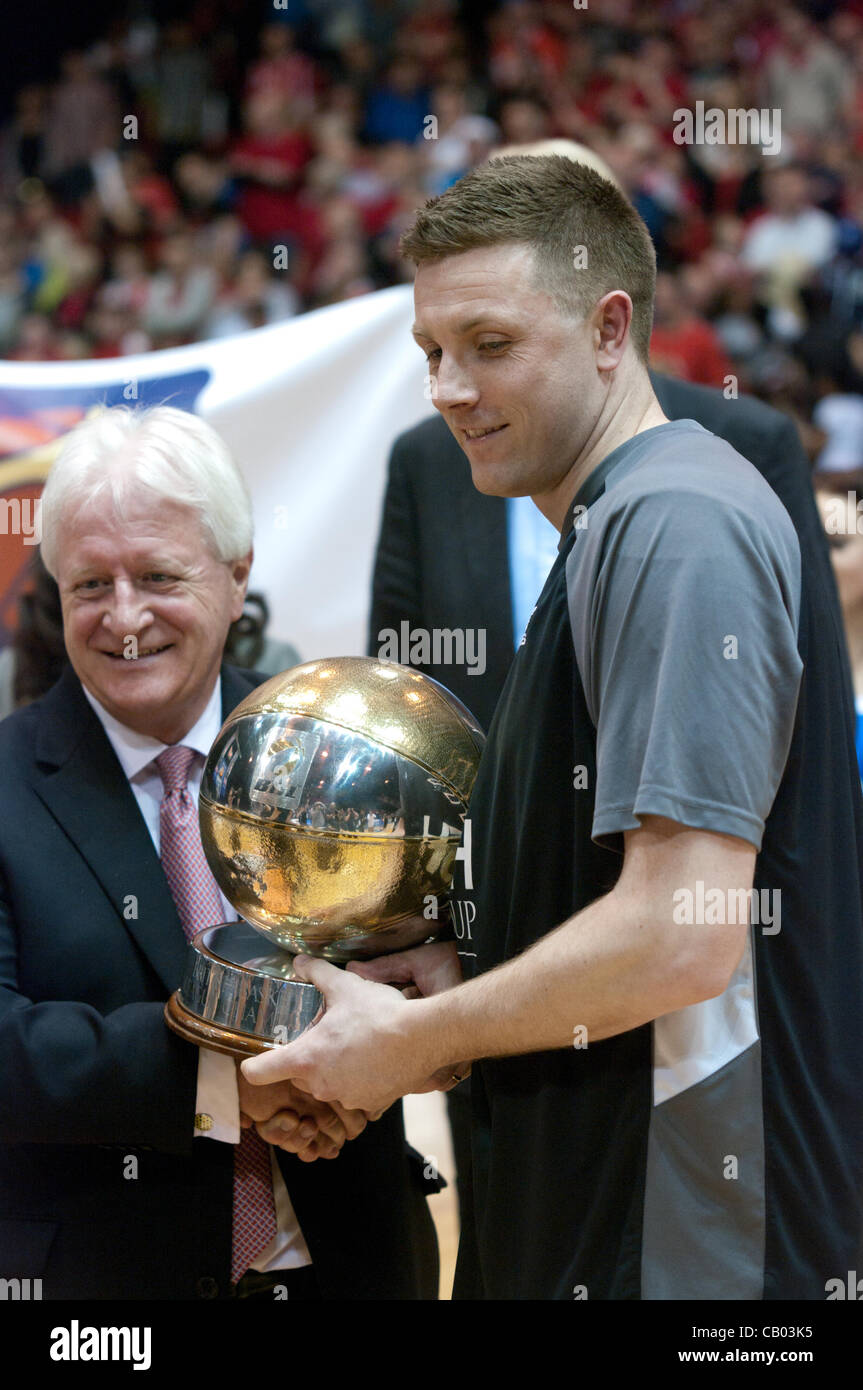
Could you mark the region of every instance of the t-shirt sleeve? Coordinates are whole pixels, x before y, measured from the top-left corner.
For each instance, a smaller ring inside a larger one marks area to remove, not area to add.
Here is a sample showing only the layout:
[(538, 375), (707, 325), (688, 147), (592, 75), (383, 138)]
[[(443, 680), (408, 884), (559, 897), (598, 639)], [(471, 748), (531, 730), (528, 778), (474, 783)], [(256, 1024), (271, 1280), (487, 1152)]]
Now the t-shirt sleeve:
[(588, 707), (598, 735), (593, 838), (598, 843), (621, 850), (620, 833), (640, 826), (642, 815), (659, 815), (685, 825), (740, 837), (760, 849), (765, 823), (779, 785), (791, 743), (802, 668), (797, 646), (800, 592), (800, 554), (795, 531), (779, 501), (755, 522), (749, 513), (698, 494), (668, 490), (616, 502), (592, 533), (589, 524), (574, 546), (566, 566), (573, 640)]

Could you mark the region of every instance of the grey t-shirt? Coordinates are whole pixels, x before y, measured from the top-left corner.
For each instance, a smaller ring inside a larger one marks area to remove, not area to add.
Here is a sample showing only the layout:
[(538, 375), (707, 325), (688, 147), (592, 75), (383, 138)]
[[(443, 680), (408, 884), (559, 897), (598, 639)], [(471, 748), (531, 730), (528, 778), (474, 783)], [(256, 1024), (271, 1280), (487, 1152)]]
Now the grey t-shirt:
[(596, 842), (620, 850), (622, 831), (639, 827), (642, 815), (663, 816), (688, 826), (740, 837), (760, 849), (766, 820), (781, 779), (791, 741), (802, 668), (797, 646), (800, 599), (800, 554), (796, 533), (786, 510), (758, 470), (725, 442), (688, 419), (648, 429), (615, 451), (603, 493), (576, 521), (577, 538), (567, 562), (567, 587), (574, 646), (590, 714), (597, 730), (597, 779), (592, 836)]

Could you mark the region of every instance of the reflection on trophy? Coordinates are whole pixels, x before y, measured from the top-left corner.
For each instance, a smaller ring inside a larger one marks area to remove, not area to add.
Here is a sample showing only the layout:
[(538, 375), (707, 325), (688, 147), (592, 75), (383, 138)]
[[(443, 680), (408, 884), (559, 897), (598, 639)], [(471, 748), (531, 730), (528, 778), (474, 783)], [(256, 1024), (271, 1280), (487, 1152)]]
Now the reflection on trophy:
[(167, 1023), (189, 1041), (245, 1056), (297, 1036), (317, 1018), (324, 1000), (313, 985), (293, 978), (293, 953), (304, 952), (339, 962), (410, 948), (435, 937), (447, 917), (447, 902), (466, 810), (485, 736), (466, 708), (437, 682), (409, 668), (369, 658), (351, 657), (307, 662), (264, 683), (232, 712), (210, 750), (198, 799), (203, 848), (217, 883), (244, 921), (206, 928), (193, 939), (182, 985), (166, 1006)]

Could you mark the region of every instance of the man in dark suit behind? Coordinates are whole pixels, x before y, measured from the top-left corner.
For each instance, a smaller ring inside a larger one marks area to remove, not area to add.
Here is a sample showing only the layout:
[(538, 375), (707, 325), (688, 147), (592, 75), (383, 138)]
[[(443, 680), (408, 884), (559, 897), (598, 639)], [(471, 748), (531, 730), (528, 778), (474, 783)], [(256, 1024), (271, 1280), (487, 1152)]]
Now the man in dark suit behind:
[[(215, 433), (194, 416), (163, 408), (150, 412), (109, 411), (70, 436), (43, 500), (45, 562), (59, 580), (70, 667), (46, 696), (0, 724), (3, 785), (0, 794), (0, 1278), (41, 1280), (44, 1299), (272, 1297), (281, 1284), (290, 1299), (405, 1299), (436, 1296), (436, 1249), (417, 1156), (407, 1150), (399, 1106), (366, 1127), (366, 1116), (275, 1089), (259, 1104), (237, 1076), (234, 1062), (180, 1041), (163, 1024), (163, 1003), (180, 981), (187, 947), (173, 895), (157, 852), (161, 791), (152, 760), (165, 747), (184, 745), (196, 751), (187, 794), (196, 794), (204, 754), (225, 716), (260, 682), (220, 662), (225, 634), (242, 607), (251, 558), (251, 518), (245, 486)], [(271, 1145), (275, 1232), (235, 1285), (231, 1282), (234, 1158), (243, 1109)], [(216, 1105), (232, 1115), (233, 1143), (213, 1129)], [(313, 1133), (301, 1136), (298, 1121), (307, 1116)]]

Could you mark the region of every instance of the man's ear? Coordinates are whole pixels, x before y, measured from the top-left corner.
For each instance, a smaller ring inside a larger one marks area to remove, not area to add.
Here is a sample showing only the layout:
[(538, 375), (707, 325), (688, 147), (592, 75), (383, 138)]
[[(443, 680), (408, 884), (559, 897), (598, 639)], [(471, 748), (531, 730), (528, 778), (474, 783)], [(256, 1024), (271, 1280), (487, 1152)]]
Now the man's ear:
[(607, 293), (597, 304), (594, 316), (597, 350), (597, 365), (604, 369), (612, 369), (618, 365), (630, 340), (633, 309), (631, 298), (624, 290), (614, 290)]
[(231, 608), (231, 621), (237, 621), (242, 615), (254, 554), (251, 548), (246, 556), (233, 562), (231, 566), (231, 575), (234, 592)]

